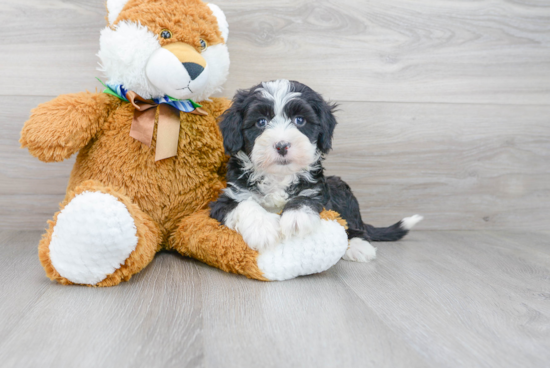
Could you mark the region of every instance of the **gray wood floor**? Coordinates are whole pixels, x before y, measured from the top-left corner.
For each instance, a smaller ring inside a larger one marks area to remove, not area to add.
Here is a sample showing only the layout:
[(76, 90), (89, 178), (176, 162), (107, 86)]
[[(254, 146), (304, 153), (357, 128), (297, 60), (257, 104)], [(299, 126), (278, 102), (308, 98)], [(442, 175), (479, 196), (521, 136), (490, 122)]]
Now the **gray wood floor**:
[(379, 245), (379, 260), (368, 264), (342, 262), (326, 273), (281, 283), (263, 283), (228, 274), (174, 254), (161, 253), (150, 266), (130, 282), (114, 288), (104, 289), (59, 286), (47, 280), (36, 258), (36, 246), (40, 232), (0, 231), (0, 366), (6, 367), (240, 367), (548, 367), (550, 360), (550, 232), (414, 232), (403, 242)]

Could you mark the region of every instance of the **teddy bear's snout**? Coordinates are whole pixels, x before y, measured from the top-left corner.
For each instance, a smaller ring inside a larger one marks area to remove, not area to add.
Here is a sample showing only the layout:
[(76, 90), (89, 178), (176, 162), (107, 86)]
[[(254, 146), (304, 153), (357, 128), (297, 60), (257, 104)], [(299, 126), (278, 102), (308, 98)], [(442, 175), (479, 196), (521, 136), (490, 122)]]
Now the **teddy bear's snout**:
[(181, 63), (186, 64), (195, 64), (204, 68), (206, 65), (206, 61), (198, 51), (192, 46), (188, 44), (181, 42), (177, 42), (161, 47), (166, 50), (167, 50), (175, 56)]
[(146, 68), (146, 74), (150, 83), (165, 94), (177, 99), (187, 99), (192, 98), (203, 91), (208, 82), (210, 74), (208, 64), (205, 58), (192, 46), (188, 44), (180, 42), (176, 42), (162, 47), (154, 52), (148, 60)]

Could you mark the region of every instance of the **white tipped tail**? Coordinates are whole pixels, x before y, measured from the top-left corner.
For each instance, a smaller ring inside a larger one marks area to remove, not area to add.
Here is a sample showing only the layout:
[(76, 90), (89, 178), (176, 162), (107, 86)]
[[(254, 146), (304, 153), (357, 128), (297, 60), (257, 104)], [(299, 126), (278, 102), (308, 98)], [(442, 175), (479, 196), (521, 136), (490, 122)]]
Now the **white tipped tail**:
[(421, 221), (425, 218), (424, 217), (420, 215), (415, 215), (410, 217), (404, 218), (401, 222), (401, 228), (405, 230), (410, 230)]

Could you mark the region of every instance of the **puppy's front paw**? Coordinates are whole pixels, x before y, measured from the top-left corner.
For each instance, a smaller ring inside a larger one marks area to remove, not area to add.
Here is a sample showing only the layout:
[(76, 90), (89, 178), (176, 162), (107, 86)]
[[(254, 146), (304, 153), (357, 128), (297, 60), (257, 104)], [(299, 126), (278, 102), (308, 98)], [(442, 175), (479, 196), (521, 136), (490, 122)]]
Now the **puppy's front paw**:
[(345, 260), (350, 261), (366, 263), (376, 258), (376, 253), (377, 249), (368, 242), (362, 239), (358, 238), (354, 238), (349, 241), (349, 247), (345, 254), (342, 258)]
[(283, 237), (288, 238), (295, 236), (301, 237), (312, 233), (320, 224), (321, 220), (319, 214), (308, 207), (304, 207), (296, 210), (294, 209), (285, 211), (282, 215), (280, 221), (281, 232)]
[(253, 222), (248, 224), (242, 224), (237, 231), (242, 235), (244, 240), (251, 249), (261, 252), (277, 244), (280, 239), (280, 228), (279, 221), (280, 217), (279, 215), (266, 212), (266, 213), (253, 220)]
[(280, 239), (280, 228), (279, 221), (281, 216), (268, 212), (256, 202), (252, 200), (248, 200), (240, 203), (236, 209), (230, 214), (226, 220), (226, 226), (240, 233), (244, 240), (251, 249), (261, 252), (277, 244)]

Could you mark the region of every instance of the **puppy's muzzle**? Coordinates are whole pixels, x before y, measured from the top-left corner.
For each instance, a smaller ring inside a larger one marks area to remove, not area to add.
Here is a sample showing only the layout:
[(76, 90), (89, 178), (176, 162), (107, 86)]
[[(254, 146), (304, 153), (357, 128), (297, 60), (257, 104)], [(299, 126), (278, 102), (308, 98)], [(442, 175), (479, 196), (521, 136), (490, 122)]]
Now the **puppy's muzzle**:
[(277, 150), (278, 154), (284, 157), (286, 156), (291, 146), (291, 144), (287, 142), (280, 142), (275, 145), (275, 149)]

